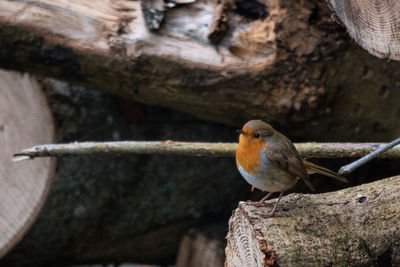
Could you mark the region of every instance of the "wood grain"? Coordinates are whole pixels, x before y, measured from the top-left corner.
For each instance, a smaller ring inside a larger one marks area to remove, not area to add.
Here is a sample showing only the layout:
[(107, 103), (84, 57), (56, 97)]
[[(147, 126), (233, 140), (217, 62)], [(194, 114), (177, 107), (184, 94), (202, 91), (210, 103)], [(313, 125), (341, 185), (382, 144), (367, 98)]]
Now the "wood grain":
[(400, 1), (394, 0), (329, 0), (327, 1), (340, 22), (344, 25), (352, 38), (371, 54), (384, 59), (400, 60), (400, 43), (399, 39), (400, 33), (400, 15), (398, 11), (400, 8)]
[(35, 79), (28, 75), (11, 72), (0, 71), (0, 145), (1, 149), (0, 158), (0, 258), (19, 241), (34, 221), (43, 203), (53, 179), (55, 162), (48, 159), (42, 159), (38, 161), (28, 161), (18, 165), (10, 161), (10, 156), (14, 150), (40, 142), (53, 141), (54, 130), (52, 118), (43, 93)]

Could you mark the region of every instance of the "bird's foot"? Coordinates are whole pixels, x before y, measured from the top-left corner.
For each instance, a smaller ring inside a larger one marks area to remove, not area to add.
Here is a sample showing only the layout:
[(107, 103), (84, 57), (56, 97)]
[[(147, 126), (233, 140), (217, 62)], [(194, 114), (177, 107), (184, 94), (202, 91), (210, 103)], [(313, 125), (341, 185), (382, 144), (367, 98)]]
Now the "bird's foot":
[(258, 207), (262, 206), (265, 202), (265, 200), (261, 200), (254, 203), (254, 205)]
[(268, 193), (267, 195), (257, 202), (249, 201), (249, 204), (253, 205), (257, 207), (258, 207), (262, 206), (267, 199), (272, 195), (272, 192)]
[(258, 207), (262, 206), (265, 202), (266, 201), (247, 201), (246, 204), (252, 205)]
[(261, 217), (266, 219), (269, 218), (273, 217), (275, 214), (276, 213), (275, 210), (272, 211), (266, 214), (259, 214), (260, 216)]

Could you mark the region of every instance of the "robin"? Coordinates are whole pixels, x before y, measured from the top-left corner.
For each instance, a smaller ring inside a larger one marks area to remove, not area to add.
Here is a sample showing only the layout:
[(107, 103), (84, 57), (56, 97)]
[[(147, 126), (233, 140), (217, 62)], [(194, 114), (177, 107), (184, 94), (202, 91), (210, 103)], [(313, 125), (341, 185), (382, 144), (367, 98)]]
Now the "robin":
[(273, 208), (265, 217), (272, 217), (281, 198), (284, 192), (294, 186), (299, 178), (312, 190), (315, 191), (314, 187), (310, 181), (309, 174), (318, 173), (334, 178), (343, 182), (349, 182), (343, 177), (339, 176), (332, 171), (323, 167), (307, 161), (301, 158), (293, 143), (285, 136), (276, 130), (270, 125), (260, 120), (251, 120), (244, 125), (242, 130), (238, 130), (239, 134), (239, 144), (236, 153), (236, 163), (239, 171), (246, 181), (256, 188), (269, 192), (266, 196), (254, 204), (258, 206), (262, 205), (274, 192), (280, 192), (278, 199)]

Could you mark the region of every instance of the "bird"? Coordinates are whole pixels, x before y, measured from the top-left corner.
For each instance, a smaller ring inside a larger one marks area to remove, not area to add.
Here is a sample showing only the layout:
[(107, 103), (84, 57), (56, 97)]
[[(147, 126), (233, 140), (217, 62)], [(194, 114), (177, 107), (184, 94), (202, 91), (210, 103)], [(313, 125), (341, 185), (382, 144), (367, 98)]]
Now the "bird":
[(274, 216), (278, 204), (285, 191), (293, 187), (300, 178), (313, 192), (315, 189), (309, 178), (309, 174), (317, 173), (348, 183), (347, 179), (326, 168), (310, 162), (301, 157), (293, 143), (284, 135), (276, 130), (269, 124), (261, 120), (249, 120), (239, 132), (239, 143), (236, 152), (236, 164), (240, 173), (247, 182), (258, 189), (269, 193), (254, 205), (260, 206), (275, 192), (280, 192), (278, 199), (270, 212), (263, 216), (267, 218)]

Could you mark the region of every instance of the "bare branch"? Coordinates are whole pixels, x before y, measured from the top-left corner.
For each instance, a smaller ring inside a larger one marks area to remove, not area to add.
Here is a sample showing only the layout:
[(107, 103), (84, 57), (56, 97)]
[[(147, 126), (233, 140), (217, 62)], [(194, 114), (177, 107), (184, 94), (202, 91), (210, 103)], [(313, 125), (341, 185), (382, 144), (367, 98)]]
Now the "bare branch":
[[(176, 155), (199, 156), (230, 157), (234, 156), (237, 145), (236, 143), (212, 143), (190, 142), (162, 141), (154, 141), (150, 142), (138, 141), (126, 141), (122, 142), (88, 142), (64, 144), (53, 144), (41, 145), (26, 149), (19, 153), (14, 154), (14, 160), (16, 161), (38, 157), (56, 157), (86, 155), (100, 155), (111, 154), (115, 155), (122, 154), (159, 154)], [(385, 145), (377, 143), (297, 143), (296, 147), (302, 156), (306, 158), (324, 158), (347, 157), (361, 157)], [(378, 156), (385, 158), (400, 158), (400, 148), (395, 148)]]
[(164, 141), (154, 141), (150, 142), (142, 141), (125, 141), (123, 142), (90, 142), (63, 144), (58, 144), (40, 145), (24, 150), (20, 153), (15, 154), (14, 157), (27, 157), (31, 158), (40, 157), (58, 157), (65, 156), (88, 155), (111, 154), (160, 154), (198, 156), (209, 156), (228, 157), (233, 155), (237, 145), (233, 143), (206, 143), (186, 142)]
[(338, 174), (343, 175), (348, 174), (355, 170), (355, 169), (359, 167), (376, 157), (388, 150), (400, 144), (400, 138), (399, 138), (395, 140), (365, 156), (349, 164), (344, 166), (339, 170)]

